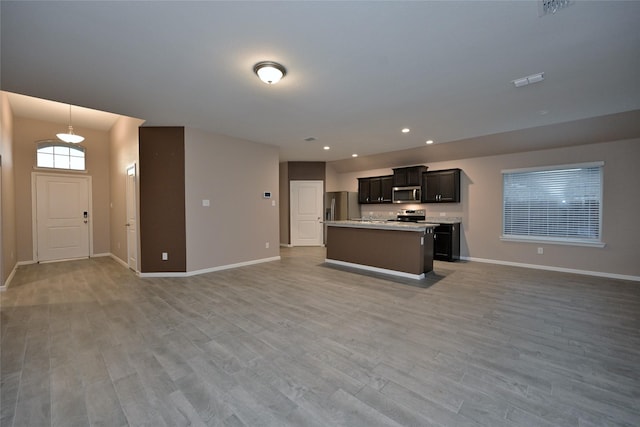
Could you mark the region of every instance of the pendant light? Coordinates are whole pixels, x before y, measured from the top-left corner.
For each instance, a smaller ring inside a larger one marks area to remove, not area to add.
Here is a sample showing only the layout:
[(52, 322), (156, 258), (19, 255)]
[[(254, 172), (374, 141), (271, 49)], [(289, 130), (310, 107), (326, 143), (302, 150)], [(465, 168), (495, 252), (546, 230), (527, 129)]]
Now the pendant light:
[(81, 136), (74, 133), (73, 128), (71, 124), (71, 105), (69, 105), (69, 120), (68, 133), (58, 133), (56, 136), (61, 140), (68, 143), (78, 143), (82, 142), (85, 138)]

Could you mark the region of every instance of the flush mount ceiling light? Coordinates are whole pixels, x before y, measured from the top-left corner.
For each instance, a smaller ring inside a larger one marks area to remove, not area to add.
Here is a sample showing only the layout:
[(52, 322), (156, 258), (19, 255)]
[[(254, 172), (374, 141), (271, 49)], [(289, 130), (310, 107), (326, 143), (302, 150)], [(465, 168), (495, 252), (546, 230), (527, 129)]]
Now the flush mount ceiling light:
[(253, 69), (256, 74), (264, 83), (269, 84), (274, 84), (281, 80), (286, 74), (286, 69), (282, 65), (272, 61), (263, 61), (254, 65)]
[(68, 133), (58, 133), (56, 136), (61, 140), (68, 143), (78, 143), (82, 142), (85, 138), (81, 136), (74, 133), (73, 128), (71, 122), (71, 105), (69, 105), (69, 120)]
[(544, 80), (544, 73), (542, 72), (543, 73), (538, 73), (525, 77), (516, 79), (511, 82), (517, 87), (520, 87), (535, 83), (540, 82)]

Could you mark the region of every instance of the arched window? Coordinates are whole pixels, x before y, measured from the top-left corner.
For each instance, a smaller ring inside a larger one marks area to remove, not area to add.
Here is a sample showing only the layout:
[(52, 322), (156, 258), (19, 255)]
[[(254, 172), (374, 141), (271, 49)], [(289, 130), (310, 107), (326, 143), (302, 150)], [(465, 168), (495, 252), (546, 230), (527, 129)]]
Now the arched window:
[(86, 170), (85, 165), (85, 153), (86, 149), (82, 146), (75, 144), (66, 143), (61, 141), (47, 140), (37, 142), (37, 167), (42, 168), (49, 168), (69, 170), (77, 170), (82, 171)]

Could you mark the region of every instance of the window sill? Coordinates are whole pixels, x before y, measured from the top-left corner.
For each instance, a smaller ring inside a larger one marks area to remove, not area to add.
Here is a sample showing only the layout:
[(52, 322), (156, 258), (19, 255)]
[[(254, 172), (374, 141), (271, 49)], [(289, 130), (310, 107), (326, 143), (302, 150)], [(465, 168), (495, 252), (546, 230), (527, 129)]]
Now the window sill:
[(576, 246), (587, 247), (604, 248), (606, 245), (606, 243), (599, 241), (572, 240), (570, 239), (560, 239), (536, 237), (531, 237), (531, 238), (522, 236), (516, 237), (500, 235), (500, 241), (513, 242), (526, 243), (549, 244), (561, 245)]
[(88, 170), (67, 169), (57, 168), (51, 168), (34, 166), (33, 169), (36, 171), (47, 172), (74, 173), (83, 174), (87, 174)]

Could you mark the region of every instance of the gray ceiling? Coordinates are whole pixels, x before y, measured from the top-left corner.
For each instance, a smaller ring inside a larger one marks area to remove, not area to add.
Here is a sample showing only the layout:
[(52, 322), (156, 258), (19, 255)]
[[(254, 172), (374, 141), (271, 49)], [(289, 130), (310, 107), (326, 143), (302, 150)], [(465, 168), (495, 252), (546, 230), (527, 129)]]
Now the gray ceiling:
[[(406, 2), (402, 1), (234, 2), (1, 2), (1, 90), (144, 119), (147, 125), (181, 125), (279, 146), (281, 160), (328, 161), (347, 159), (354, 153), (364, 156), (424, 146), (425, 139), (435, 139), (436, 144), (589, 118), (640, 109), (640, 1), (578, 1), (567, 8), (540, 18), (537, 1)], [(252, 66), (262, 60), (276, 60), (288, 68), (288, 74), (278, 85), (268, 86), (254, 76)], [(545, 81), (516, 89), (511, 80), (544, 71)], [(404, 126), (412, 129), (407, 135), (399, 132)], [(318, 138), (313, 142), (303, 141), (308, 137)]]

